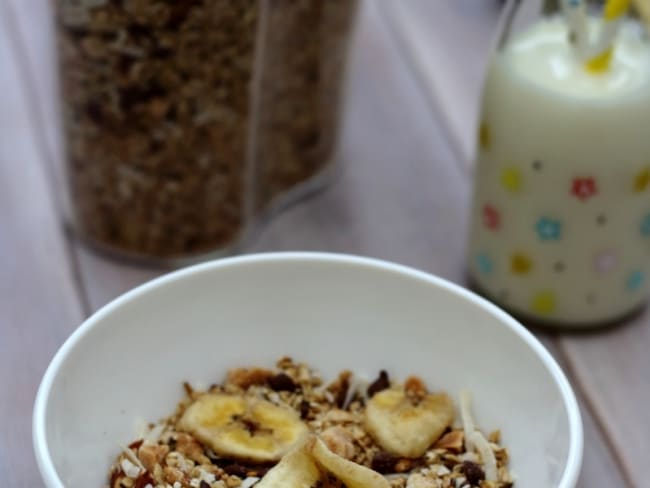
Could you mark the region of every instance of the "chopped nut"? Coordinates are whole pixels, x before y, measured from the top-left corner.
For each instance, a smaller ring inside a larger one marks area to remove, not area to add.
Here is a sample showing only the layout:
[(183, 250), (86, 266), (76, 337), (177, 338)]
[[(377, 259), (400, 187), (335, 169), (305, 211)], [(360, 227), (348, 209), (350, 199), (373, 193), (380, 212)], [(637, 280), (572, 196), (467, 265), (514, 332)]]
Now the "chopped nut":
[(404, 386), (404, 390), (408, 395), (412, 395), (417, 397), (421, 397), (425, 396), (428, 392), (427, 388), (423, 381), (419, 377), (411, 376), (406, 379)]
[(439, 486), (434, 479), (428, 477), (420, 473), (416, 473), (409, 476), (406, 486), (406, 488), (436, 488)]
[(323, 441), (332, 452), (346, 459), (352, 459), (354, 456), (356, 451), (353, 443), (353, 439), (348, 430), (338, 426), (327, 428), (320, 436)]
[(394, 471), (397, 473), (402, 473), (410, 471), (416, 465), (416, 461), (412, 459), (406, 458), (399, 458), (395, 464)]
[(324, 417), (324, 422), (335, 423), (342, 423), (354, 421), (354, 417), (349, 412), (336, 408), (332, 408), (334, 409), (329, 410)]
[(139, 448), (137, 452), (138, 457), (147, 471), (153, 473), (156, 465), (162, 462), (162, 461), (169, 452), (169, 447), (165, 445), (162, 445), (145, 442)]
[(462, 452), (464, 447), (464, 432), (461, 430), (454, 430), (444, 435), (434, 444), (434, 448), (445, 449), (449, 451), (457, 454)]
[(176, 450), (188, 458), (200, 464), (204, 463), (205, 464), (209, 463), (209, 459), (205, 455), (202, 446), (191, 436), (185, 433), (179, 433), (177, 436)]
[(501, 431), (499, 430), (495, 430), (490, 433), (488, 437), (488, 441), (497, 444), (501, 442)]
[(168, 466), (163, 469), (165, 480), (169, 483), (181, 482), (185, 479), (183, 472), (176, 468)]

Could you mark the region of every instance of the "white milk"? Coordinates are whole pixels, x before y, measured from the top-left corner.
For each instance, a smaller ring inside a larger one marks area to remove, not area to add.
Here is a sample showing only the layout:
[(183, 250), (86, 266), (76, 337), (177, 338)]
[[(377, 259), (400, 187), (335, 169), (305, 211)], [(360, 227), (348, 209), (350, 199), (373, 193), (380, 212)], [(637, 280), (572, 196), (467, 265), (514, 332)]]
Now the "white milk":
[(478, 286), (490, 297), (517, 312), (553, 323), (584, 325), (615, 319), (638, 307), (646, 299), (650, 277), (650, 47), (638, 24), (626, 20), (616, 41), (611, 69), (602, 76), (587, 73), (570, 48), (565, 20), (560, 17), (542, 20), (512, 39), (493, 57), (485, 86), (470, 255), (470, 274)]

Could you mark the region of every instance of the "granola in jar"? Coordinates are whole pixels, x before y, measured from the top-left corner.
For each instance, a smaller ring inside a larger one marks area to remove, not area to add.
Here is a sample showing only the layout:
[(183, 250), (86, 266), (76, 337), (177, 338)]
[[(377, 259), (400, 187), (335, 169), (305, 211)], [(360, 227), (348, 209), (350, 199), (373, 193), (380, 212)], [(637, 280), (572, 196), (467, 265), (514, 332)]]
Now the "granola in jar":
[(223, 381), (202, 392), (184, 384), (186, 395), (172, 415), (153, 425), (120, 453), (111, 468), (107, 481), (109, 488), (225, 488), (229, 487), (288, 488), (309, 486), (323, 488), (367, 487), (372, 488), (510, 488), (515, 486), (508, 468), (508, 450), (502, 446), (499, 431), (486, 434), (474, 426), (467, 393), (460, 396), (459, 415), (453, 401), (443, 392), (431, 392), (420, 378), (413, 376), (400, 383), (392, 380), (385, 371), (371, 384), (357, 379), (348, 371), (342, 371), (334, 381), (326, 384), (312, 368), (283, 357), (274, 370), (259, 368), (239, 368), (231, 370)]
[(56, 0), (63, 114), (67, 153), (66, 177), (69, 184), (73, 227), (96, 246), (125, 254), (166, 260), (232, 250), (259, 215), (285, 193), (310, 180), (326, 167), (334, 144), (345, 61), (357, 0), (189, 0), (181, 2), (158, 0)]

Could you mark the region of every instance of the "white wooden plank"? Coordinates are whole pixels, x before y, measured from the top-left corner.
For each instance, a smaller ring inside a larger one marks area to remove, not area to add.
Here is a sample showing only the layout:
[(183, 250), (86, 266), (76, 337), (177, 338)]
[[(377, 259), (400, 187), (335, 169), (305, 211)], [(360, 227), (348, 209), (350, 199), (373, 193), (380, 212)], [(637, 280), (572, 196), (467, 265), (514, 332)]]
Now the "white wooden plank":
[[(608, 439), (602, 432), (593, 415), (588, 401), (579, 385), (576, 381), (572, 381), (581, 411), (584, 427), (584, 453), (583, 466), (577, 488), (606, 487), (630, 487), (635, 486), (620, 467), (616, 452), (611, 450), (608, 443)], [(567, 361), (565, 351), (560, 347), (558, 337), (538, 332), (536, 335), (547, 348), (572, 380), (571, 368)]]
[(462, 163), (470, 168), (473, 163), (479, 99), (486, 65), (499, 20), (499, 2), (492, 0), (462, 0), (446, 1), (412, 0), (397, 2), (390, 0), (378, 0), (377, 3), (381, 8), (401, 48), (402, 55), (408, 59), (410, 67), (420, 82), (420, 87), (433, 110), (440, 113), (448, 131), (448, 135), (457, 149)]
[(0, 482), (2, 486), (31, 488), (42, 486), (35, 462), (31, 441), (31, 415), (35, 392), (46, 367), (56, 349), (70, 332), (81, 322), (83, 314), (68, 254), (67, 244), (54, 209), (51, 189), (42, 165), (41, 154), (37, 152), (25, 101), (29, 95), (18, 75), (14, 46), (9, 37), (5, 4), (0, 2), (0, 126), (0, 277), (0, 386), (2, 393), (0, 404)]
[(624, 469), (637, 488), (650, 488), (650, 481), (643, 471), (647, 463), (650, 450), (650, 415), (648, 407), (650, 403), (650, 316), (647, 311), (628, 324), (603, 332), (590, 335), (561, 338), (561, 343), (575, 376), (579, 380), (602, 427), (615, 447)]

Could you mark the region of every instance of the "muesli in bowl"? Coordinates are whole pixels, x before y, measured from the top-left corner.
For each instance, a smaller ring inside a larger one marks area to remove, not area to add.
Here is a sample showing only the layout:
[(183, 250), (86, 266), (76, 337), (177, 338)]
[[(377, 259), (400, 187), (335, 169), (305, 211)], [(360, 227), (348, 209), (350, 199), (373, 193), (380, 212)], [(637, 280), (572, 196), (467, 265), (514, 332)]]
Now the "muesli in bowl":
[(511, 488), (514, 480), (508, 469), (508, 450), (500, 444), (500, 431), (485, 433), (476, 427), (471, 415), (469, 393), (461, 393), (458, 408), (446, 393), (430, 391), (421, 378), (412, 375), (399, 383), (383, 371), (371, 382), (358, 379), (349, 371), (342, 371), (334, 381), (327, 383), (309, 366), (285, 357), (278, 361), (275, 370), (254, 367), (231, 369), (223, 382), (200, 390), (184, 383), (185, 395), (174, 413), (156, 424), (151, 424), (141, 436), (123, 449), (111, 467), (108, 477), (108, 488), (307, 488), (462, 488)]

